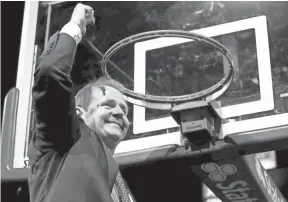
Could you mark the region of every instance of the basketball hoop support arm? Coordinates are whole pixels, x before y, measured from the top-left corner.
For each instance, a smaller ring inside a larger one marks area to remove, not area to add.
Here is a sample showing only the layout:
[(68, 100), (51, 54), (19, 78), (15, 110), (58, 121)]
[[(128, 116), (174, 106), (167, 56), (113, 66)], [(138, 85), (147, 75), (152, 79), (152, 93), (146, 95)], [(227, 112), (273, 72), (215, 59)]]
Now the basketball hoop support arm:
[[(210, 162), (199, 165), (191, 164), (190, 168), (213, 193), (223, 202), (251, 202), (255, 201), (268, 202), (286, 202), (286, 200), (278, 189), (273, 180), (261, 164), (258, 158), (255, 154), (246, 155), (240, 152), (245, 152), (247, 145), (243, 144), (248, 141), (243, 137), (235, 135), (229, 135), (224, 138), (224, 142), (237, 146), (210, 153), (212, 157)], [(203, 151), (217, 146), (220, 139), (221, 123), (221, 105), (215, 101), (208, 103), (204, 101), (195, 101), (173, 106), (170, 113), (175, 120), (180, 126), (181, 131), (185, 144), (185, 154), (195, 151)], [(254, 139), (248, 138), (252, 148), (253, 147)], [(275, 146), (271, 138), (271, 147)], [(277, 138), (274, 138), (274, 142), (279, 142)], [(241, 146), (246, 147), (241, 149)], [(287, 142), (287, 140), (282, 142)]]

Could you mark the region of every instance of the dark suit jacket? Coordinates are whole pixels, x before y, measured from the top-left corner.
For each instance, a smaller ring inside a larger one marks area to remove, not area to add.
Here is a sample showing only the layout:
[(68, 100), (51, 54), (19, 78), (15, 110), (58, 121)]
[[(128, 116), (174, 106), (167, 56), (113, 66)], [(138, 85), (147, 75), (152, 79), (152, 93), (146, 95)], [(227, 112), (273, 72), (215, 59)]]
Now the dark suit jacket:
[(31, 172), (29, 177), (30, 201), (36, 202), (112, 202), (111, 193), (118, 169), (118, 167), (111, 154), (96, 134), (87, 127), (81, 118), (77, 117), (75, 107), (75, 101), (73, 91), (73, 84), (70, 78), (70, 74), (76, 50), (76, 44), (73, 38), (66, 34), (57, 32), (50, 38), (47, 48), (39, 58), (36, 65), (35, 76), (35, 80), (33, 88), (33, 98), (35, 102), (36, 124), (36, 128), (32, 142), (30, 145), (28, 154), (31, 164)]

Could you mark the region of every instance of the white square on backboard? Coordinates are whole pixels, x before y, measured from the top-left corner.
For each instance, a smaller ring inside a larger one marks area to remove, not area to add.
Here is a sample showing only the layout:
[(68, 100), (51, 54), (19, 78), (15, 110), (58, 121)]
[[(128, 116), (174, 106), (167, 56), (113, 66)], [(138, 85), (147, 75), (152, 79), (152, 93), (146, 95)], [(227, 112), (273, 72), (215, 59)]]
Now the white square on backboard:
[[(255, 29), (255, 33), (257, 53), (261, 100), (257, 101), (229, 106), (227, 106), (222, 108), (222, 118), (226, 118), (233, 117), (267, 111), (274, 109), (274, 103), (272, 79), (271, 73), (270, 58), (268, 38), (266, 19), (266, 16), (261, 16), (223, 24), (222, 24), (197, 30), (193, 30), (193, 32), (201, 34), (210, 37), (232, 33), (250, 29)], [(188, 42), (193, 40), (188, 39), (173, 37), (159, 38), (136, 43), (134, 49), (135, 49), (134, 58), (134, 91), (140, 93), (145, 94), (146, 62), (146, 52), (150, 50), (166, 47), (174, 45)], [(176, 127), (178, 126), (172, 117), (161, 118), (145, 121), (145, 108), (134, 105), (133, 126), (133, 130), (134, 134), (149, 132), (164, 129)], [(251, 126), (245, 127), (249, 121), (250, 120), (239, 121), (232, 123), (223, 124), (223, 135), (240, 132), (249, 131)], [(261, 126), (258, 127), (254, 125), (255, 129), (260, 129)]]

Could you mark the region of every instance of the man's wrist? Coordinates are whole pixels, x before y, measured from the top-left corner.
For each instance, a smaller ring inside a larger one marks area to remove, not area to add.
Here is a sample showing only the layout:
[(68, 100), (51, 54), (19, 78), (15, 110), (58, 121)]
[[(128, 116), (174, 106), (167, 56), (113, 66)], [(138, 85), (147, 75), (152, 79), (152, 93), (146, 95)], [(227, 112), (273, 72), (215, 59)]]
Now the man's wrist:
[(60, 33), (65, 33), (72, 37), (75, 41), (77, 46), (79, 44), (82, 39), (82, 33), (80, 28), (78, 24), (74, 22), (71, 21), (69, 22), (65, 25), (64, 26), (61, 30)]

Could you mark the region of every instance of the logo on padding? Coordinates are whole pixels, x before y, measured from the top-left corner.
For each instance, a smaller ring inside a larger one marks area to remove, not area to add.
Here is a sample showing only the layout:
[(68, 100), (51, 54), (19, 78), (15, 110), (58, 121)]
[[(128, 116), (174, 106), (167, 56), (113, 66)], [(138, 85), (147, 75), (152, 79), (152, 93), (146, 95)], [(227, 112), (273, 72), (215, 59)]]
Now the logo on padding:
[(226, 180), (228, 175), (232, 175), (236, 173), (237, 171), (237, 167), (231, 164), (227, 164), (220, 166), (215, 163), (206, 163), (208, 164), (203, 164), (201, 165), (201, 169), (206, 172), (210, 174), (208, 175), (211, 180), (215, 182), (222, 182)]

